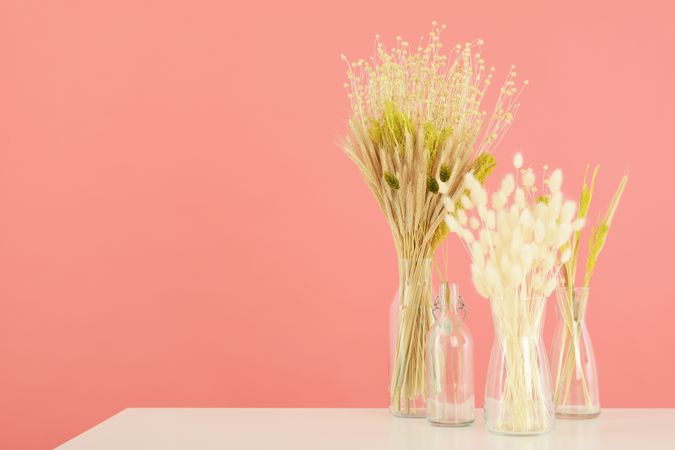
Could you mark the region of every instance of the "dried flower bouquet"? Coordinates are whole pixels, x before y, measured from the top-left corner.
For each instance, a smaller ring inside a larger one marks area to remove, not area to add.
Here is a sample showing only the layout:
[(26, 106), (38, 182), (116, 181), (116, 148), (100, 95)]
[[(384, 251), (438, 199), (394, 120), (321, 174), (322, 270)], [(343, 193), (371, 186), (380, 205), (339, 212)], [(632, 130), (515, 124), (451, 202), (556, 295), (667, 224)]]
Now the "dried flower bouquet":
[[(564, 251), (571, 251), (571, 257), (563, 266), (561, 272), (561, 284), (558, 291), (558, 305), (561, 313), (562, 327), (557, 331), (554, 346), (555, 392), (554, 396), (558, 414), (564, 417), (591, 417), (600, 413), (595, 363), (589, 338), (585, 329), (584, 318), (588, 296), (588, 288), (600, 253), (603, 248), (618, 205), (628, 181), (628, 176), (624, 175), (621, 179), (606, 213), (596, 226), (592, 228), (588, 244), (588, 253), (583, 281), (581, 287), (577, 287), (576, 280), (581, 240), (581, 231), (573, 233)], [(596, 166), (590, 178), (590, 184), (587, 184), (588, 166), (585, 173), (578, 216), (586, 218), (592, 199), (595, 181), (600, 166)]]
[(456, 46), (447, 55), (443, 53), (439, 35), (441, 28), (434, 22), (429, 38), (415, 47), (398, 37), (395, 48), (387, 49), (377, 35), (375, 55), (369, 61), (359, 60), (351, 63), (343, 56), (348, 66), (346, 86), (353, 114), (349, 121), (350, 133), (344, 145), (346, 152), (358, 167), (390, 225), (400, 263), (400, 304), (392, 352), (390, 388), (390, 407), (394, 414), (404, 416), (424, 415), (425, 382), (424, 353), (426, 336), (432, 322), (429, 260), (447, 233), (441, 193), (450, 198), (457, 198), (465, 173), (473, 173), (475, 178), (482, 179), (494, 168), (495, 161), (491, 153), (512, 121), (519, 105), (513, 67), (500, 93), (494, 111), (488, 118), (481, 108), (481, 103), (492, 78), (492, 68), (486, 69), (480, 51), (483, 42), (479, 40)]
[(499, 189), (488, 198), (488, 194), (471, 173), (465, 175), (466, 194), (462, 195), (459, 202), (447, 197), (444, 202), (448, 213), (446, 222), (450, 231), (459, 235), (466, 245), (472, 259), (471, 271), (473, 283), (480, 295), (490, 300), (495, 328), (495, 337), (486, 386), (486, 423), (489, 429), (503, 433), (532, 434), (550, 431), (554, 415), (548, 365), (541, 341), (542, 318), (546, 299), (555, 290), (559, 268), (572, 256), (569, 249), (559, 253), (559, 249), (566, 245), (572, 234), (584, 226), (584, 218), (575, 218), (576, 202), (565, 200), (561, 192), (562, 172), (557, 169), (545, 180), (545, 194), (536, 196), (535, 175), (532, 169), (521, 170), (523, 157), (518, 153), (514, 159), (516, 174), (506, 174)]

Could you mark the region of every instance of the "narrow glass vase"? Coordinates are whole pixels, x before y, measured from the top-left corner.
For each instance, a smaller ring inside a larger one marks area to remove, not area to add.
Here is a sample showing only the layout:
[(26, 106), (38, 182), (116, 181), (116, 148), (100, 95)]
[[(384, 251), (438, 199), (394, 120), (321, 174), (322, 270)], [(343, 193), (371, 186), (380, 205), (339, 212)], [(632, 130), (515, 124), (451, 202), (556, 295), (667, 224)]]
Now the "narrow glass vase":
[(432, 258), (399, 260), (399, 289), (390, 309), (390, 362), (389, 366), (390, 384), (390, 410), (393, 415), (401, 417), (413, 417), (422, 418), (426, 416), (425, 353), (427, 335), (433, 321), (432, 304)]
[(486, 426), (490, 431), (501, 434), (530, 435), (547, 433), (553, 429), (555, 417), (549, 367), (542, 339), (543, 318), (546, 298), (506, 298), (490, 300), (494, 326), (494, 339), (487, 373), (484, 410)]
[(429, 333), (427, 344), (426, 361), (428, 394), (427, 399), (427, 418), (432, 425), (445, 426), (465, 426), (471, 424), (474, 420), (473, 345), (471, 334), (460, 316), (463, 311), (463, 303), (458, 294), (457, 285), (453, 284), (452, 288), (446, 283), (442, 283), (438, 316)]
[(589, 292), (587, 287), (570, 288), (560, 285), (557, 290), (557, 304), (559, 313), (557, 319), (551, 355), (554, 364), (555, 384), (555, 392), (554, 396), (557, 417), (569, 419), (585, 419), (597, 417), (600, 413), (597, 370), (593, 349), (585, 321), (585, 315)]

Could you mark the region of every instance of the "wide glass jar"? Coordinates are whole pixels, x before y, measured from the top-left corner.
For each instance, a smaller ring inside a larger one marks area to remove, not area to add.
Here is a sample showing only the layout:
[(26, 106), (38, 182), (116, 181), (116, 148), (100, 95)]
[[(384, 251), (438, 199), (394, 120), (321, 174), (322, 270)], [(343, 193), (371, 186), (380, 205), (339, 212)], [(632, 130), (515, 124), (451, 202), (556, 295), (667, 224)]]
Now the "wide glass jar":
[(543, 318), (546, 302), (545, 298), (515, 298), (491, 299), (491, 306), (494, 328), (494, 337), (487, 375), (484, 407), (486, 428), (496, 433), (526, 435), (547, 433), (553, 429), (555, 416), (548, 361), (542, 339)]

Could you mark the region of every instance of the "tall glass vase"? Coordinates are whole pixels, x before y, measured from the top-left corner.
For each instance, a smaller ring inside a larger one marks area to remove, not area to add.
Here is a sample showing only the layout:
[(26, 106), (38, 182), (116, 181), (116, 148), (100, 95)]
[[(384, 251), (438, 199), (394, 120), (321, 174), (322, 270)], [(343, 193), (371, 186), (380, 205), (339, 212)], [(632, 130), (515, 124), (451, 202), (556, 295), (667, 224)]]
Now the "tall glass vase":
[(487, 373), (484, 410), (486, 427), (495, 433), (528, 435), (545, 433), (553, 430), (555, 413), (551, 388), (549, 367), (542, 339), (543, 318), (546, 298), (504, 298), (491, 300), (491, 305), (494, 327), (494, 339)]
[(552, 356), (554, 365), (555, 383), (554, 399), (556, 404), (556, 415), (561, 418), (575, 418), (580, 419), (597, 417), (600, 413), (600, 409), (596, 363), (592, 346), (585, 320), (585, 315), (589, 292), (588, 287), (574, 288), (559, 286), (557, 292), (557, 304), (559, 312), (553, 341)]
[(432, 306), (432, 258), (400, 260), (398, 264), (399, 270), (399, 288), (390, 310), (390, 362), (389, 366), (390, 384), (390, 410), (393, 415), (403, 417), (425, 417), (426, 413), (425, 352), (427, 335), (433, 321)]

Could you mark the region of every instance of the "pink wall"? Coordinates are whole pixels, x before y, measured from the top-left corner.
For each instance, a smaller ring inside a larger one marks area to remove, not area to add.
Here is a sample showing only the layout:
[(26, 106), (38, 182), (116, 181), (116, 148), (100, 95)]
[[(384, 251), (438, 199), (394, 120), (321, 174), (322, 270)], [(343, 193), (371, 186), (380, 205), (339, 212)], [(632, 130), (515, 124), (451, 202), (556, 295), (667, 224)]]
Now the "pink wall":
[[(446, 43), (481, 37), (486, 40), (484, 56), (502, 75), (510, 62), (532, 83), (523, 96), (522, 112), (498, 153), (504, 163), (521, 147), (529, 164), (563, 166), (576, 195), (585, 162), (603, 162), (597, 199), (604, 205), (625, 167), (631, 167), (631, 180), (592, 287), (589, 319), (599, 361), (604, 406), (675, 407), (672, 342), (675, 336), (671, 253), (675, 250), (673, 202), (674, 12), (645, 0), (629, 7), (620, 2), (566, 2), (557, 7), (511, 2), (382, 2), (370, 4), (349, 0), (335, 4), (183, 1), (49, 2), (4, 0), (0, 6), (0, 398), (0, 448), (42, 448), (58, 444), (124, 408), (132, 406), (370, 406), (385, 406), (387, 395), (387, 309), (397, 283), (395, 256), (388, 228), (356, 170), (335, 144), (344, 134), (348, 108), (342, 85), (345, 70), (338, 54), (369, 56), (374, 34), (414, 37), (428, 32), (432, 18), (447, 23)], [(452, 273), (463, 285), (476, 342), (477, 385), (481, 391), (492, 334), (487, 302), (479, 300), (467, 280), (468, 258), (454, 239)]]

